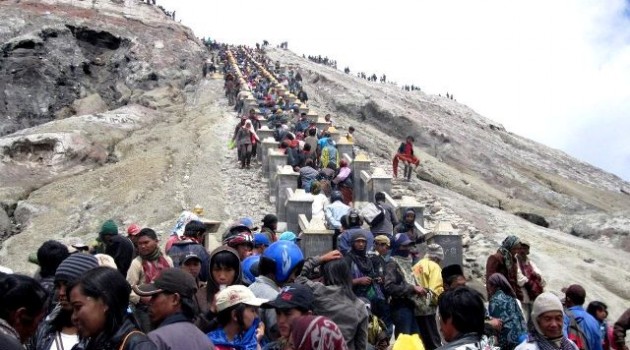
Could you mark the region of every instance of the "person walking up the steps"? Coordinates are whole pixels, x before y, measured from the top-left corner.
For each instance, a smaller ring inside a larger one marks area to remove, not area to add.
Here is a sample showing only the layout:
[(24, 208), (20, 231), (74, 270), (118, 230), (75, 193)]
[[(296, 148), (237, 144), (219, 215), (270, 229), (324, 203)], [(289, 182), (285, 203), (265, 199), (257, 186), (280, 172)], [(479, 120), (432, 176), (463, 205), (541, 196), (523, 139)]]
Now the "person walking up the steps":
[(259, 139), (253, 128), (251, 121), (247, 119), (244, 124), (239, 130), (236, 135), (236, 143), (241, 155), (241, 168), (250, 167), (252, 147), (252, 144), (259, 141)]
[(413, 145), (414, 139), (412, 136), (408, 136), (405, 142), (401, 143), (398, 149), (396, 154), (393, 159), (393, 171), (394, 177), (397, 177), (398, 171), (398, 164), (401, 160), (404, 165), (405, 178), (409, 181), (412, 173), (415, 168), (412, 168), (411, 165), (418, 166), (420, 162), (418, 158), (414, 156)]

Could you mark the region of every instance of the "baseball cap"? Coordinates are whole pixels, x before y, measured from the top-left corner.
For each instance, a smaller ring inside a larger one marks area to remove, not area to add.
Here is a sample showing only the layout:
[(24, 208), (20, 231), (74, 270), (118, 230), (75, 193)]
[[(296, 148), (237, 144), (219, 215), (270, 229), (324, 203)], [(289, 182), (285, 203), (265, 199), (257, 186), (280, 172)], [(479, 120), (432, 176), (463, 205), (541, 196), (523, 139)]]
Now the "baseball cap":
[(141, 231), (141, 227), (138, 225), (134, 223), (127, 228), (127, 232), (129, 236), (134, 236), (140, 232)]
[(197, 290), (197, 286), (193, 277), (188, 273), (182, 270), (175, 268), (169, 268), (162, 271), (160, 275), (155, 279), (153, 283), (143, 284), (132, 287), (135, 293), (143, 297), (165, 292), (173, 293), (177, 293), (184, 297), (193, 297)]
[(385, 244), (389, 247), (391, 243), (390, 244), (390, 239), (385, 235), (379, 235), (375, 237), (374, 236), (374, 241), (377, 243)]
[(216, 298), (216, 303), (217, 311), (220, 312), (233, 306), (239, 304), (244, 304), (257, 307), (269, 300), (257, 298), (250, 289), (242, 285), (232, 285), (222, 290), (217, 293)]
[(289, 284), (282, 288), (276, 299), (263, 304), (260, 306), (263, 308), (289, 309), (294, 308), (302, 308), (308, 310), (312, 310), (314, 300), (314, 296), (311, 288), (305, 285), (293, 283), (295, 284)]
[(294, 243), (301, 240), (296, 234), (290, 231), (284, 231), (278, 238), (278, 240), (282, 240), (294, 242)]
[(254, 246), (259, 246), (261, 245), (268, 246), (271, 244), (266, 234), (262, 233), (257, 233), (255, 234), (254, 235)]
[(406, 233), (397, 233), (395, 237), (395, 242), (396, 246), (403, 246), (408, 245), (413, 243)]
[(183, 265), (188, 261), (192, 259), (196, 259), (201, 262), (202, 261), (200, 257), (196, 254), (192, 252), (188, 252), (180, 262), (181, 265)]

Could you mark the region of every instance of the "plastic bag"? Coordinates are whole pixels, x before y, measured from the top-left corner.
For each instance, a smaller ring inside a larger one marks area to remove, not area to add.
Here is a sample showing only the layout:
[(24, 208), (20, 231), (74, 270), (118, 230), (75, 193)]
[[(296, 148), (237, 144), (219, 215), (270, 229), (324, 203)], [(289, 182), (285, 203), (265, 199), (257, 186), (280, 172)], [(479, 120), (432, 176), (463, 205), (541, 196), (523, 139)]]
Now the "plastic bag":
[(229, 151), (230, 150), (234, 150), (232, 149), (236, 148), (236, 144), (235, 140), (229, 140), (227, 146)]
[(424, 346), (418, 334), (409, 335), (405, 334), (400, 334), (396, 340), (393, 346), (393, 350), (425, 350)]

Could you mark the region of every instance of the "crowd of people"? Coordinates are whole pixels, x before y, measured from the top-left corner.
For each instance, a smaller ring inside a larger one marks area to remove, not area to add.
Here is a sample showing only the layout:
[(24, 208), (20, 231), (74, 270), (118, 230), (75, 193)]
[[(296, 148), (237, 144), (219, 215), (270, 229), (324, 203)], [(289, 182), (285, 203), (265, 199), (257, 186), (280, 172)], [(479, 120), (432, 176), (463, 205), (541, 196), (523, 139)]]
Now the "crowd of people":
[(486, 272), (487, 302), (480, 292), (468, 286), (462, 267), (458, 264), (441, 267), (445, 253), (440, 245), (423, 243), (427, 254), (417, 255), (418, 241), (399, 229), (401, 225), (386, 206), (381, 233), (363, 227), (363, 216), (352, 212), (342, 218), (340, 234), (336, 238), (336, 248), (320, 256), (303, 256), (300, 236), (292, 232), (277, 232), (277, 218), (272, 214), (265, 215), (259, 228), (251, 218), (244, 218), (230, 225), (222, 235), (223, 245), (208, 253), (203, 244), (208, 228), (197, 214), (187, 211), (179, 217), (163, 251), (155, 230), (131, 224), (123, 236), (114, 220), (104, 222), (93, 246), (77, 243), (68, 246), (54, 240), (44, 242), (37, 252), (38, 274), (34, 277), (0, 272), (0, 349), (388, 349), (401, 334), (418, 334), (425, 349), (504, 349), (625, 350), (625, 334), (630, 324), (630, 309), (612, 326), (608, 324), (606, 303), (593, 301), (584, 309), (586, 290), (580, 285), (574, 284), (565, 289), (563, 298), (545, 290), (545, 281), (537, 267), (528, 257), (531, 245), (515, 236), (507, 236), (496, 253), (488, 257)]
[[(208, 231), (201, 206), (180, 214), (162, 249), (157, 231), (131, 223), (121, 234), (119, 221), (104, 221), (93, 244), (44, 242), (32, 260), (40, 266), (35, 277), (0, 272), (0, 349), (61, 349), (245, 349), (388, 349), (403, 335), (419, 335), (421, 349), (592, 350), (626, 350), (625, 337), (630, 324), (630, 309), (611, 327), (607, 320), (607, 305), (593, 300), (585, 310), (586, 290), (578, 283), (565, 288), (563, 299), (547, 290), (543, 273), (529, 257), (531, 244), (515, 236), (507, 236), (495, 254), (487, 258), (486, 273), (487, 298), (469, 285), (461, 264), (445, 264), (445, 251), (439, 244), (429, 244), (417, 227), (415, 210), (408, 209), (397, 215), (384, 193), (376, 193), (372, 202), (359, 211), (352, 206), (352, 185), (343, 183), (352, 177), (349, 165), (340, 159), (329, 133), (336, 123), (327, 115), (328, 127), (320, 131), (290, 104), (273, 95), (274, 86), (248, 59), (258, 53), (244, 49), (236, 54), (239, 68), (260, 103), (259, 110), (249, 110), (235, 128), (234, 139), (238, 145), (239, 162), (244, 169), (250, 166), (261, 115), (277, 130), (277, 140), (286, 151), (289, 164), (299, 172), (299, 186), (315, 196), (313, 216), (319, 216), (333, 231), (328, 252), (319, 256), (304, 256), (300, 233), (278, 231), (278, 218), (273, 214), (264, 215), (259, 228), (253, 218), (242, 218), (231, 224), (221, 235), (222, 245), (210, 252), (204, 245)], [(400, 146), (395, 161), (402, 161), (409, 168), (417, 165), (410, 137)], [(298, 76), (258, 56), (287, 86)], [(234, 107), (241, 87), (226, 84), (226, 89), (236, 89)], [(223, 73), (237, 75), (226, 63)]]

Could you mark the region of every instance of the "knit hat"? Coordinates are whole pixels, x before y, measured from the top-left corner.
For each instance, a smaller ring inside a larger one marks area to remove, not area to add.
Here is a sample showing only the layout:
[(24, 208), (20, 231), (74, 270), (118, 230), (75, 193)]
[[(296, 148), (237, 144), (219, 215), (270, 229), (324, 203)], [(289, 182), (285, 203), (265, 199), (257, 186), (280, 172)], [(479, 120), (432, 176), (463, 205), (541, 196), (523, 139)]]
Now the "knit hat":
[(560, 300), (557, 296), (550, 292), (544, 292), (537, 297), (533, 303), (532, 312), (531, 316), (536, 330), (541, 334), (543, 334), (541, 331), (537, 320), (539, 316), (547, 312), (554, 311), (559, 311), (564, 313), (563, 305)]
[(443, 249), (440, 245), (436, 244), (430, 244), (426, 247), (428, 248), (427, 255), (431, 258), (439, 259), (440, 261), (444, 259), (444, 253)]
[(113, 235), (117, 235), (118, 233), (118, 227), (114, 221), (112, 220), (108, 220), (103, 223), (103, 224), (99, 233), (99, 236)]
[(55, 281), (71, 282), (76, 280), (85, 272), (99, 266), (98, 261), (94, 256), (84, 253), (74, 253), (64, 260), (58, 267), (55, 274)]

